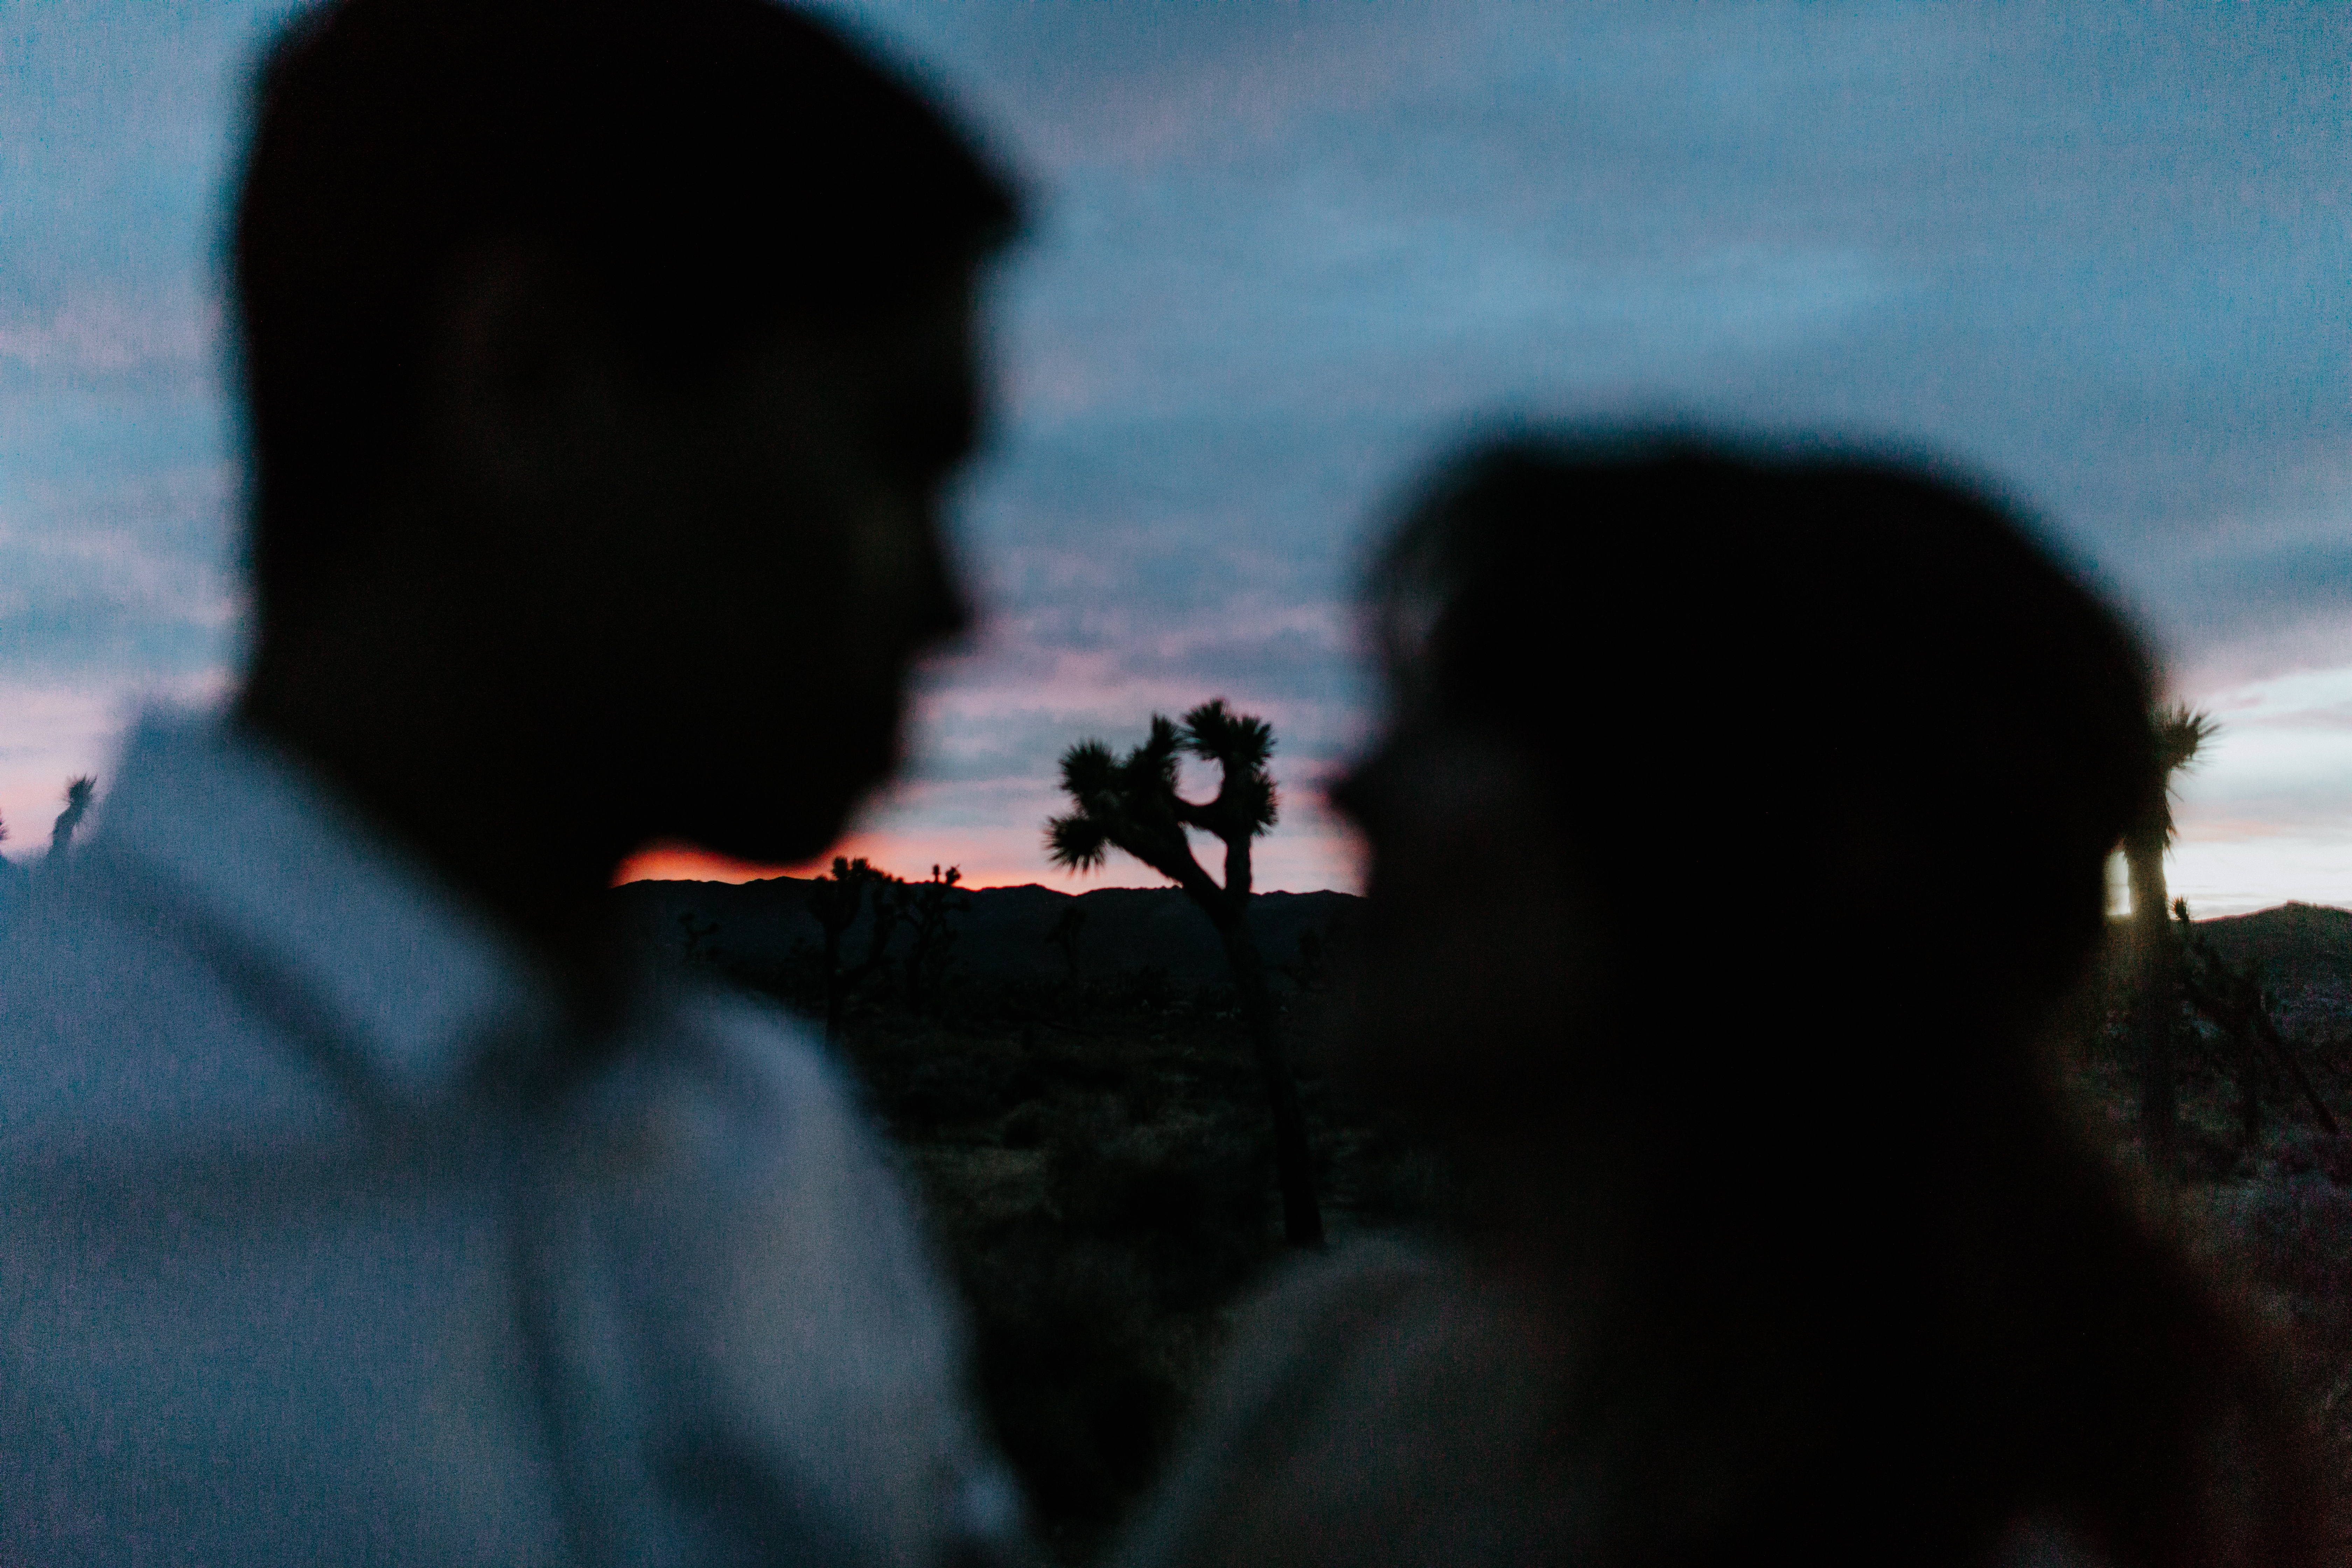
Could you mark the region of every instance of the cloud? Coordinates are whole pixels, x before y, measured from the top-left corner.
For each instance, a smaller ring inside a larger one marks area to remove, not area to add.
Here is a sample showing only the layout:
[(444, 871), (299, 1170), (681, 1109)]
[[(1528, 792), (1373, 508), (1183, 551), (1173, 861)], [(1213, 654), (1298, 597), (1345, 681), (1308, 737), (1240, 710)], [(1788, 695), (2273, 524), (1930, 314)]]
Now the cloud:
[(71, 298), (45, 319), (0, 320), (0, 359), (32, 371), (60, 369), (85, 372), (120, 371), (153, 363), (208, 363), (216, 350), (220, 312), (216, 302), (190, 296), (161, 307), (105, 296)]
[(0, 504), (0, 668), (15, 676), (108, 682), (182, 677), (219, 669), (233, 655), (241, 633), (244, 601), (224, 558), (233, 473), (215, 464), (129, 476), (113, 483), (67, 490), (34, 484)]
[(1366, 703), (1356, 684), (1354, 664), (1333, 654), (1316, 631), (1276, 632), (1205, 650), (1197, 644), (1168, 649), (1156, 660), (1125, 644), (1098, 655), (1055, 655), (1026, 648), (1018, 659), (936, 671), (917, 710), (912, 778), (928, 785), (973, 786), (999, 779), (1049, 783), (1062, 751), (1082, 739), (1099, 738), (1120, 747), (1139, 742), (1151, 712), (1177, 715), (1216, 695), (1274, 723), (1278, 745), (1277, 773), (1320, 771), (1360, 744)]
[(2270, 834), (2226, 841), (2188, 840), (2178, 845), (2168, 890), (2188, 902), (2195, 918), (2248, 912), (2290, 900), (2344, 907), (2352, 902), (2352, 836), (2338, 834), (2319, 836)]
[(2238, 912), (2292, 899), (2344, 904), (2352, 887), (2352, 662), (2331, 668), (2307, 669), (2189, 691), (2190, 700), (2213, 714), (2221, 726), (2192, 766), (2177, 777), (2176, 817), (2179, 826), (2171, 886), (2200, 915)]
[[(1223, 693), (1276, 720), (1284, 768), (1328, 769), (1361, 741), (1374, 698), (1354, 659), (1350, 617), (1366, 540), (1436, 451), (1509, 414), (1580, 420), (1664, 412), (1764, 432), (1836, 430), (1948, 457), (2021, 499), (2156, 629), (2184, 691), (2219, 693), (2352, 661), (2352, 323), (2336, 305), (2351, 266), (2352, 125), (2341, 110), (2352, 11), (2326, 5), (2206, 6), (1517, 4), (1504, 0), (1202, 6), (875, 2), (846, 11), (930, 68), (1043, 196), (1034, 236), (1002, 275), (994, 331), (1005, 367), (995, 445), (961, 495), (961, 532), (991, 623), (976, 651), (929, 678), (910, 786), (886, 816), (908, 852), (965, 832), (1016, 864), (1071, 739), (1136, 734), (1146, 716)], [(139, 679), (218, 680), (236, 655), (233, 437), (218, 375), (217, 215), (238, 128), (240, 63), (283, 4), (71, 0), (10, 11), (0, 66), (0, 612), (1, 674), (110, 693)], [(2211, 817), (2319, 833), (2332, 719), (2245, 721), (2242, 760), (2214, 763)]]
[(1110, 6), (1076, 0), (961, 7), (928, 6), (914, 0), (872, 0), (828, 7), (937, 72), (1029, 166), (1060, 171), (1088, 163), (1141, 171), (1223, 161), (1294, 134), (1301, 117), (1317, 112), (1370, 112), (1449, 53), (1442, 19), (1456, 7), (1402, 0), (1378, 7), (1297, 4), (1222, 6)]

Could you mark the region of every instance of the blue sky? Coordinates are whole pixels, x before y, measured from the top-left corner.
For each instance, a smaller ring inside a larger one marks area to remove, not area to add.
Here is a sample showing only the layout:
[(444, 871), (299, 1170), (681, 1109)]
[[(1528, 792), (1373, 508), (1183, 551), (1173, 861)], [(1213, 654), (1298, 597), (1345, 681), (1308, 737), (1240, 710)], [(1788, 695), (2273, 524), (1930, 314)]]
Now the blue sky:
[[(1267, 886), (1346, 885), (1354, 861), (1313, 795), (1370, 721), (1349, 610), (1366, 531), (1435, 448), (1500, 416), (1699, 417), (1764, 434), (1817, 429), (1941, 453), (2029, 503), (2152, 629), (2180, 691), (2221, 712), (2223, 736), (2188, 788), (2176, 884), (2204, 912), (2298, 899), (2352, 903), (2352, 9), (2325, 5), (1178, 4), (1075, 0), (1065, 4), (860, 4), (836, 13), (930, 74), (1035, 193), (1038, 220), (997, 285), (1000, 422), (960, 504), (960, 533), (991, 616), (977, 649), (928, 677), (915, 776), (871, 816), (861, 842), (903, 868), (958, 859), (989, 881), (1045, 877), (1036, 840), (1059, 748), (1087, 734), (1131, 740), (1149, 713), (1222, 694), (1275, 719), (1293, 811), (1264, 851)], [(234, 429), (220, 389), (215, 236), (249, 51), (284, 6), (163, 0), (5, 0), (0, 21), (0, 805), (27, 849), (74, 768), (104, 768), (110, 737), (142, 697), (200, 699), (226, 686), (239, 645)]]

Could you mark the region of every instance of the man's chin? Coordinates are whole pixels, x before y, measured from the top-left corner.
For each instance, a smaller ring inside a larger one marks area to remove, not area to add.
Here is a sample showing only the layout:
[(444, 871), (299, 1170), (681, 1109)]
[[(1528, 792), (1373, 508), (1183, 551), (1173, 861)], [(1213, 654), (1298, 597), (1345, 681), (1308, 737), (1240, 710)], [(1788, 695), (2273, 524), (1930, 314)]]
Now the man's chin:
[(718, 856), (756, 866), (779, 868), (809, 864), (824, 858), (845, 837), (849, 815), (845, 809), (819, 822), (799, 822), (781, 830), (772, 826), (730, 829), (719, 825), (692, 836), (694, 843)]
[(875, 786), (866, 784), (824, 792), (799, 793), (790, 799), (772, 798), (729, 803), (731, 808), (698, 811), (688, 819), (681, 836), (711, 853), (763, 867), (809, 864), (826, 855), (844, 837), (856, 812)]
[[(661, 836), (688, 841), (712, 854), (763, 866), (802, 865), (824, 857), (842, 838), (858, 808), (896, 773), (899, 758), (898, 726), (862, 713), (804, 721), (788, 731), (748, 736), (739, 731), (696, 761), (701, 765), (666, 770), (656, 789), (663, 802)], [(830, 744), (813, 744), (815, 737), (828, 737)]]

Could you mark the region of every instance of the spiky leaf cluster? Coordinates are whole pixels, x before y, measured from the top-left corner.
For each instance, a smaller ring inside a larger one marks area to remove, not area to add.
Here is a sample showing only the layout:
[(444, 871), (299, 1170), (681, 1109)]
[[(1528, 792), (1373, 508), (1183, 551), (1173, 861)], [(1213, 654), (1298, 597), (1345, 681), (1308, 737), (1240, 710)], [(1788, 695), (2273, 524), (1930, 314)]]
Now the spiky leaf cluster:
[[(1275, 745), (1271, 727), (1258, 717), (1235, 713), (1222, 698), (1192, 709), (1179, 723), (1155, 713), (1146, 740), (1121, 758), (1097, 739), (1072, 746), (1061, 759), (1062, 785), (1076, 809), (1048, 821), (1045, 844), (1054, 863), (1077, 870), (1098, 869), (1113, 847), (1126, 852), (1205, 901), (1245, 900), (1249, 889), (1249, 843), (1278, 820), (1277, 795), (1266, 768)], [(1217, 763), (1220, 790), (1207, 802), (1188, 801), (1178, 791), (1180, 762), (1187, 754)], [(1221, 889), (1194, 858), (1186, 829), (1207, 830), (1226, 845), (1226, 879)]]
[(1199, 706), (1185, 716), (1181, 741), (1190, 753), (1219, 764), (1222, 784), (1217, 797), (1202, 809), (1205, 819), (1201, 824), (1226, 839), (1235, 834), (1260, 835), (1276, 824), (1278, 814), (1276, 790), (1266, 769), (1275, 745), (1271, 726), (1260, 718), (1231, 712), (1223, 698)]
[(51, 854), (60, 857), (68, 849), (77, 828), (89, 808), (94, 796), (95, 780), (86, 775), (74, 778), (68, 784), (66, 793), (66, 806), (56, 819), (52, 828)]
[(2165, 782), (2165, 793), (2158, 805), (2165, 839), (2168, 843), (2174, 833), (2169, 800), (2177, 791), (2176, 775), (2192, 766), (2208, 742), (2218, 733), (2221, 726), (2209, 713), (2192, 710), (2184, 702), (2178, 702), (2155, 713), (2153, 722), (2158, 763)]
[(808, 910), (833, 940), (856, 921), (868, 882), (875, 880), (874, 869), (866, 859), (835, 856), (829, 874), (819, 873), (808, 891)]

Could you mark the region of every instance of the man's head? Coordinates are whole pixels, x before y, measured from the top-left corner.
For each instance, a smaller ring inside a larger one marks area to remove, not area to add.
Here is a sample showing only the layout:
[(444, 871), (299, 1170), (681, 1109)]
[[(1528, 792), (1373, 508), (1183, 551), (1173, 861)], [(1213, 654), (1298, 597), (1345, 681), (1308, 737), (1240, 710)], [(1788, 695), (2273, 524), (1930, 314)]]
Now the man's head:
[(255, 463), (253, 548), (263, 663), (368, 636), (384, 674), (440, 665), (450, 725), (606, 775), (602, 792), (635, 832), (697, 837), (739, 856), (793, 858), (822, 848), (853, 800), (888, 768), (908, 661), (962, 616), (937, 535), (937, 492), (970, 445), (979, 414), (970, 300), (976, 268), (1013, 223), (1013, 198), (929, 104), (807, 18), (761, 0), (341, 0), (299, 24), (268, 63), (236, 226), (236, 268)]

